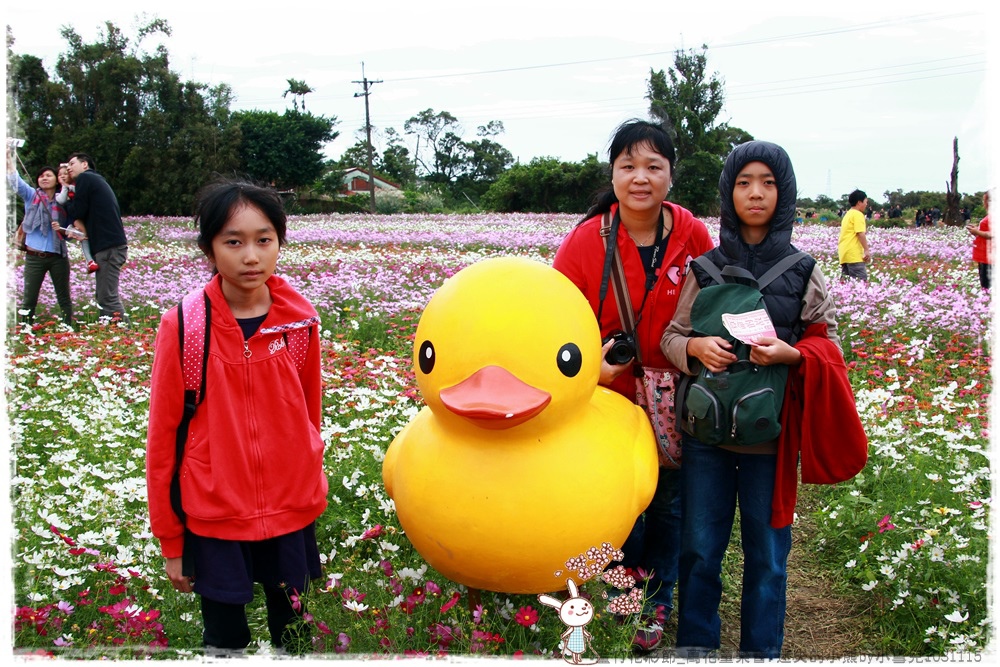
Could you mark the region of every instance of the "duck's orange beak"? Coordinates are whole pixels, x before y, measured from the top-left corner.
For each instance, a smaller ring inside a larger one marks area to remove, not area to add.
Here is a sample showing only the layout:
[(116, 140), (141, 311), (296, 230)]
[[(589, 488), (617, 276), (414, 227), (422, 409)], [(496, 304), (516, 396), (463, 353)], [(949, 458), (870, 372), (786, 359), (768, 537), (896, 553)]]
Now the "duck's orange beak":
[(551, 400), (551, 394), (524, 383), (508, 371), (498, 366), (486, 366), (456, 385), (443, 389), (439, 395), (444, 405), (455, 414), (470, 420), (482, 428), (495, 429), (504, 429), (523, 423), (541, 412)]

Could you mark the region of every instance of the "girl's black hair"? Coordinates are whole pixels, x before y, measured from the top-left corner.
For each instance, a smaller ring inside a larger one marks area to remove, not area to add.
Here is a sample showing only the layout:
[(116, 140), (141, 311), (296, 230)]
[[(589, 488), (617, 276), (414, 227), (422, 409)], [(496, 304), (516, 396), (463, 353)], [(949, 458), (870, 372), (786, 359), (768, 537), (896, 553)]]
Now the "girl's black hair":
[(287, 218), (281, 198), (273, 188), (261, 186), (245, 180), (235, 179), (218, 179), (207, 184), (197, 193), (196, 200), (194, 221), (199, 231), (197, 242), (203, 252), (210, 255), (212, 242), (236, 210), (242, 206), (251, 206), (259, 210), (274, 226), (281, 247), (286, 241)]
[[(622, 154), (631, 155), (633, 150), (637, 146), (645, 144), (668, 160), (672, 176), (676, 159), (675, 148), (669, 133), (663, 125), (639, 119), (630, 119), (617, 127), (609, 146), (609, 172), (613, 172), (614, 161)], [(594, 202), (581, 221), (582, 222), (596, 215), (609, 211), (612, 205), (618, 201), (612, 186), (606, 186), (593, 195)]]

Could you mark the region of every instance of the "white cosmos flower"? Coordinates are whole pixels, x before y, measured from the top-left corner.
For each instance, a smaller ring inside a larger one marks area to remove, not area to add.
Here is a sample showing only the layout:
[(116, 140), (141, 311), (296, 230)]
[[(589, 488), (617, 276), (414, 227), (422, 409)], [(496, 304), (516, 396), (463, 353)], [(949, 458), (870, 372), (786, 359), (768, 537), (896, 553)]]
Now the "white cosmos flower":
[(957, 609), (949, 614), (945, 616), (945, 619), (953, 623), (964, 623), (969, 617), (969, 613), (967, 612), (963, 615), (959, 609)]
[(362, 603), (355, 600), (348, 600), (343, 603), (345, 609), (359, 613), (366, 611), (370, 607), (367, 605)]

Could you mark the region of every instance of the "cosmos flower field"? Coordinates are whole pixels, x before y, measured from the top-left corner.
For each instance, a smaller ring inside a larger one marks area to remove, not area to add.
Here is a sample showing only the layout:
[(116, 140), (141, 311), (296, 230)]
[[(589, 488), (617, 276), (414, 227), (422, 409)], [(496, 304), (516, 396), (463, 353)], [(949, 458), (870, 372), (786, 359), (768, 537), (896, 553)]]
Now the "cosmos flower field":
[[(971, 238), (963, 228), (869, 229), (874, 258), (868, 284), (841, 282), (836, 261), (836, 226), (798, 225), (792, 242), (818, 259), (838, 306), (839, 327), (858, 407), (871, 444), (868, 467), (849, 483), (800, 490), (800, 509), (816, 529), (812, 551), (843, 593), (865, 602), (873, 632), (865, 650), (885, 655), (932, 656), (984, 651), (992, 637), (988, 596), (991, 473), (989, 459), (992, 317), (971, 258)], [(479, 605), (461, 587), (430, 570), (406, 539), (381, 482), (381, 459), (393, 437), (423, 405), (411, 369), (412, 337), (424, 304), (444, 280), (472, 262), (499, 255), (518, 255), (548, 263), (577, 217), (562, 215), (293, 216), (277, 270), (316, 306), (323, 321), (324, 433), (331, 505), (316, 525), (325, 576), (307, 592), (289, 591), (302, 607), (301, 652), (328, 655), (514, 655), (558, 657), (559, 617), (532, 597), (484, 593)], [(125, 221), (131, 245), (120, 288), (132, 320), (130, 326), (98, 324), (93, 283), (74, 247), (71, 291), (81, 324), (76, 332), (61, 327), (50, 283), (43, 286), (35, 327), (15, 325), (13, 307), (7, 316), (5, 375), (10, 439), (13, 591), (12, 641), (16, 652), (76, 657), (200, 657), (201, 631), (197, 601), (170, 588), (145, 510), (144, 450), (153, 341), (160, 315), (210, 276), (188, 218), (130, 218)], [(633, 574), (614, 567), (614, 552), (598, 546), (579, 560), (610, 559), (612, 566), (583, 585), (599, 612), (589, 627), (600, 657), (627, 656), (634, 624), (616, 622), (605, 597), (613, 589), (641, 589)], [(272, 654), (260, 600), (249, 607), (254, 653)], [(14, 304), (21, 292), (21, 263), (10, 257), (7, 302)], [(717, 219), (706, 222), (717, 239)]]

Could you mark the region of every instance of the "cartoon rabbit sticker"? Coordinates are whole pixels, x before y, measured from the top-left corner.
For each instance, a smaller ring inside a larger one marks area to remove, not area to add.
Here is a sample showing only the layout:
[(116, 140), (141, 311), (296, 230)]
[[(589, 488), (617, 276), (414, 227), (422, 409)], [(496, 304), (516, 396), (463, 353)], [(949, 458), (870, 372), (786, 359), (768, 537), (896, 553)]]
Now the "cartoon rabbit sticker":
[(562, 640), (560, 644), (564, 654), (563, 658), (567, 663), (575, 665), (590, 665), (595, 664), (600, 660), (595, 651), (593, 658), (585, 659), (581, 657), (589, 645), (593, 652), (591, 643), (592, 635), (583, 628), (593, 619), (595, 612), (593, 605), (587, 600), (579, 595), (578, 587), (572, 579), (567, 579), (567, 586), (570, 596), (567, 600), (563, 601), (546, 594), (538, 594), (538, 599), (541, 604), (559, 610), (560, 619), (568, 628), (561, 636)]

